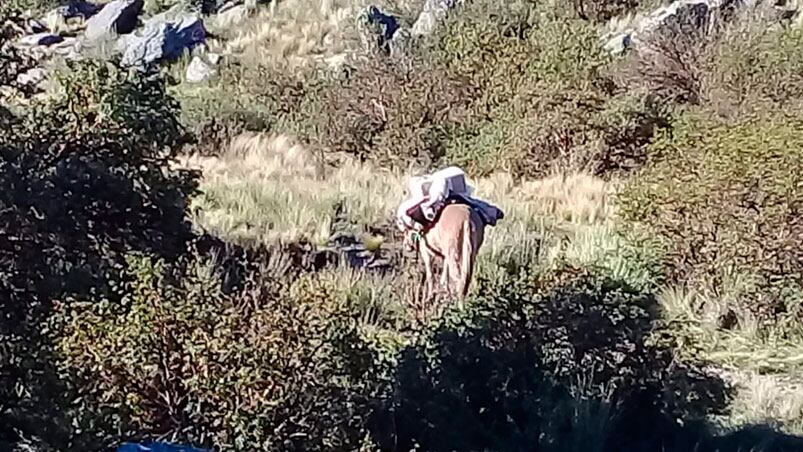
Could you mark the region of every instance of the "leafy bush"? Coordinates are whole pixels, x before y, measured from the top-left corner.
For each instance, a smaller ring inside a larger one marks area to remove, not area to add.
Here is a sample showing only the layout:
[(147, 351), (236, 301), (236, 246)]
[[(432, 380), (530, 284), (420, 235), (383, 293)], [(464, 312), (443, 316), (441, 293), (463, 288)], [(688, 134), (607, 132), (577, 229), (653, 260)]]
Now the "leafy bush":
[(581, 18), (587, 20), (592, 20), (596, 22), (605, 22), (612, 18), (626, 14), (634, 11), (644, 2), (637, 0), (572, 0), (572, 7), (577, 15)]
[(143, 256), (132, 261), (132, 282), (122, 288), (122, 303), (99, 301), (72, 304), (58, 313), (57, 342), (63, 370), (72, 376), (81, 432), (96, 434), (95, 443), (103, 443), (120, 432), (123, 438), (165, 435), (223, 450), (355, 450), (363, 439), (367, 402), (372, 394), (371, 369), (373, 358), (361, 344), (347, 304), (341, 303), (312, 278), (303, 276), (288, 288), (268, 273), (251, 274), (241, 290), (227, 295), (222, 289), (220, 276), (211, 264), (195, 258), (173, 267)]
[(7, 345), (0, 353), (0, 371), (3, 424), (24, 431), (48, 435), (50, 425), (28, 425), (28, 419), (38, 411), (57, 407), (60, 398), (42, 380), (54, 377), (46, 361), (47, 349), (39, 337), (40, 324), (48, 313), (51, 299), (106, 289), (105, 279), (116, 279), (124, 252), (134, 249), (168, 257), (183, 251), (190, 230), (185, 218), (186, 198), (194, 192), (195, 175), (171, 169), (168, 162), (181, 145), (182, 132), (176, 116), (176, 103), (165, 93), (163, 81), (155, 77), (126, 73), (105, 64), (88, 62), (70, 64), (68, 71), (56, 77), (61, 90), (52, 97), (32, 105), (24, 117), (6, 116), (0, 126), (0, 183), (5, 187), (0, 196), (0, 341)]
[[(3, 160), (0, 175), (7, 189), (2, 193), (3, 229), (23, 243), (35, 244), (29, 255), (21, 249), (15, 250), (15, 267), (27, 281), (19, 287), (30, 287), (41, 293), (54, 294), (69, 288), (64, 286), (67, 280), (74, 286), (87, 278), (91, 279), (110, 269), (107, 257), (129, 248), (147, 250), (156, 254), (174, 254), (182, 250), (190, 229), (185, 217), (186, 199), (195, 189), (194, 174), (169, 169), (170, 160), (182, 144), (183, 132), (177, 118), (177, 104), (166, 94), (161, 79), (127, 73), (102, 63), (71, 64), (59, 77), (61, 92), (31, 109), (27, 116), (11, 123), (0, 139)], [(27, 264), (43, 267), (23, 270)]]
[(50, 9), (57, 7), (62, 3), (60, 0), (5, 0), (0, 8), (0, 17), (9, 17), (2, 14), (10, 10), (21, 11), (30, 11), (35, 14), (43, 13)]
[(684, 115), (678, 121), (672, 134), (663, 134), (651, 148), (648, 167), (626, 185), (619, 198), (624, 219), (646, 223), (669, 250), (665, 260), (671, 280), (699, 285), (733, 297), (762, 318), (775, 318), (783, 313), (799, 312), (803, 287), (799, 284), (803, 259), (798, 243), (803, 230), (798, 220), (803, 206), (803, 181), (800, 169), (803, 123), (800, 118), (773, 112), (739, 118), (736, 122), (725, 122), (702, 113)]
[(449, 144), (447, 160), (466, 166), (472, 173), (485, 174), (498, 170), (511, 172), (516, 176), (540, 177), (552, 171), (556, 166), (589, 167), (600, 174), (629, 170), (643, 162), (643, 147), (651, 138), (654, 129), (665, 126), (667, 122), (660, 105), (642, 94), (620, 94), (607, 74), (610, 61), (599, 45), (597, 30), (586, 22), (533, 6), (523, 6), (519, 9), (500, 5), (484, 8), (480, 6), (465, 10), (444, 27), (438, 47), (438, 55), (452, 71), (466, 75), (479, 87), (479, 95), (472, 104), (470, 120), (462, 124)]
[(534, 277), (524, 273), (497, 284), (480, 281), (482, 297), (473, 302), (473, 311), (435, 323), (419, 344), (402, 351), (395, 376), (393, 395), (386, 407), (385, 417), (377, 421), (379, 445), (411, 451), (416, 445), (423, 450), (590, 450), (619, 450), (638, 443), (636, 450), (657, 450), (674, 442), (681, 447), (669, 450), (689, 450), (698, 437), (673, 427), (676, 418), (690, 421), (723, 406), (725, 391), (720, 380), (673, 361), (671, 349), (655, 329), (655, 303), (651, 296), (629, 290), (613, 282), (579, 270), (567, 269)]
[(230, 61), (220, 70), (221, 76), (208, 91), (197, 93), (193, 91), (177, 91), (182, 105), (182, 121), (193, 129), (195, 140), (193, 150), (203, 155), (219, 155), (234, 137), (245, 131), (257, 132), (274, 131), (281, 133), (293, 133), (300, 139), (309, 141), (319, 133), (303, 120), (320, 113), (319, 93), (327, 83), (327, 77), (312, 71), (293, 73), (268, 65), (249, 66)]
[(711, 39), (702, 28), (689, 17), (682, 17), (679, 21), (663, 27), (650, 35), (640, 43), (635, 54), (630, 58), (625, 66), (623, 75), (628, 85), (648, 90), (670, 101), (682, 103), (698, 104), (703, 101), (704, 79), (707, 51)]
[(768, 19), (762, 16), (745, 15), (708, 29), (702, 27), (691, 17), (683, 17), (680, 21), (664, 27), (640, 43), (636, 53), (627, 60), (622, 75), (625, 83), (632, 87), (643, 88), (674, 102), (715, 105), (722, 113), (734, 115), (766, 102), (788, 105), (797, 104), (803, 96), (803, 60), (797, 50), (803, 42), (803, 32), (798, 28), (778, 28)]
[(317, 142), (330, 152), (351, 154), (364, 161), (368, 159), (390, 166), (403, 166), (410, 162), (434, 164), (443, 154), (448, 131), (456, 125), (464, 113), (466, 105), (472, 97), (470, 88), (461, 77), (448, 74), (442, 68), (420, 56), (394, 60), (369, 59), (362, 62), (353, 73), (324, 90), (319, 103), (321, 110), (315, 114), (318, 137)]
[(620, 93), (605, 74), (610, 60), (599, 45), (597, 31), (591, 24), (527, 2), (474, 2), (458, 8), (435, 33), (405, 55), (392, 60), (374, 56), (358, 60), (350, 72), (336, 82), (322, 85), (319, 99), (304, 105), (303, 122), (307, 125), (307, 138), (329, 151), (347, 153), (385, 165), (404, 167), (411, 163), (435, 165), (445, 161), (461, 165), (473, 174), (484, 175), (500, 169), (518, 176), (542, 176), (558, 166), (592, 167), (602, 174), (620, 170), (627, 171), (641, 163), (644, 146), (655, 130), (666, 122), (660, 108), (652, 108), (656, 102), (640, 100), (645, 96)]
[(746, 20), (735, 24), (731, 29), (724, 32), (716, 44), (709, 49), (706, 57), (709, 62), (705, 76), (705, 98), (723, 113), (737, 114), (741, 111), (760, 108), (762, 103), (770, 102), (781, 108), (793, 109), (798, 107), (803, 97), (803, 58), (800, 54), (799, 50), (803, 44), (803, 31), (800, 27), (784, 29), (772, 27), (762, 21), (752, 21)]

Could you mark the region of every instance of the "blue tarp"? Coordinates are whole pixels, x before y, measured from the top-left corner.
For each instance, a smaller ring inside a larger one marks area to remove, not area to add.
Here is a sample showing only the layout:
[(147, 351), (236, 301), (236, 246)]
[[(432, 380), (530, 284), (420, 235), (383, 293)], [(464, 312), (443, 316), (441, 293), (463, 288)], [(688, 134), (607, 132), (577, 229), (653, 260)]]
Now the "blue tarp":
[(166, 443), (157, 443), (142, 443), (138, 444), (132, 443), (125, 443), (118, 447), (117, 452), (212, 452), (207, 450), (197, 448), (185, 445), (174, 445)]

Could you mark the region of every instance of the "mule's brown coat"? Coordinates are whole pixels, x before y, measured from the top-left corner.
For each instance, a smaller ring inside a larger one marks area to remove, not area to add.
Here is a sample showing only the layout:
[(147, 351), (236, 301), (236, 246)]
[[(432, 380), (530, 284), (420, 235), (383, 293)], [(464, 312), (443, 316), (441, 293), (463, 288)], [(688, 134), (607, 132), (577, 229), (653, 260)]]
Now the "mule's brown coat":
[(423, 233), (418, 245), (418, 250), (424, 264), (426, 273), (426, 285), (427, 297), (432, 295), (434, 286), (432, 266), (434, 257), (442, 257), (443, 263), (440, 284), (445, 287), (450, 295), (457, 296), (461, 303), (467, 294), (470, 286), (477, 254), (484, 241), (484, 231), (485, 225), (479, 214), (468, 206), (463, 204), (450, 204), (444, 207), (436, 223), (428, 230)]

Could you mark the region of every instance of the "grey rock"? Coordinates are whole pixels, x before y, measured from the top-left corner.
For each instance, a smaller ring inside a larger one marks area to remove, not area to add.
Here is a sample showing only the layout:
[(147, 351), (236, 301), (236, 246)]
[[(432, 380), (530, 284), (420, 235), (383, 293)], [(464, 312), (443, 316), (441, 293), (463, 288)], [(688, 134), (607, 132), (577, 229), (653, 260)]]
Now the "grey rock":
[(206, 31), (202, 21), (196, 17), (189, 16), (175, 22), (161, 23), (155, 22), (149, 23), (140, 35), (131, 35), (126, 37), (123, 44), (124, 48), (121, 62), (122, 66), (141, 67), (154, 63), (166, 61), (173, 61), (181, 56), (185, 52), (204, 42), (206, 37)]
[(68, 4), (57, 9), (62, 16), (66, 19), (77, 17), (81, 17), (87, 19), (93, 16), (104, 7), (81, 0), (71, 0)]
[(89, 40), (96, 40), (104, 38), (114, 34), (120, 35), (131, 33), (136, 27), (138, 23), (138, 19), (144, 5), (144, 0), (114, 0), (106, 5), (86, 22), (85, 38)]
[(195, 56), (187, 67), (185, 75), (185, 80), (190, 83), (201, 83), (206, 81), (213, 77), (216, 73), (216, 69), (211, 65), (206, 62), (199, 56)]
[(653, 39), (661, 33), (671, 30), (684, 31), (693, 28), (706, 31), (714, 19), (713, 14), (717, 12), (724, 3), (719, 0), (678, 0), (666, 6), (658, 8), (649, 14), (634, 22), (630, 28), (611, 35), (602, 36), (604, 49), (615, 55), (622, 54), (628, 47), (635, 47), (647, 40)]
[(638, 33), (644, 35), (661, 32), (666, 30), (690, 25), (700, 29), (704, 28), (708, 22), (712, 8), (705, 0), (682, 0), (659, 9), (654, 12), (644, 21), (638, 26)]
[(156, 14), (146, 20), (144, 26), (146, 27), (152, 24), (164, 23), (179, 20), (188, 14), (187, 12), (190, 8), (189, 4), (184, 2), (179, 2), (162, 12), (157, 14)]
[(461, 0), (426, 0), (422, 11), (412, 27), (411, 32), (412, 36), (427, 35), (431, 33), (439, 22), (445, 17), (449, 10), (453, 8), (461, 2)]
[(33, 46), (50, 46), (61, 42), (65, 39), (62, 36), (45, 32), (46, 33), (38, 33), (30, 35), (24, 36), (17, 41), (19, 45), (32, 47)]
[(47, 76), (47, 71), (42, 68), (33, 68), (18, 75), (16, 80), (17, 84), (29, 86), (33, 85), (37, 85), (44, 81)]
[(80, 42), (77, 38), (69, 37), (65, 37), (61, 42), (51, 47), (54, 54), (62, 55), (69, 59), (76, 57), (79, 53), (80, 47)]

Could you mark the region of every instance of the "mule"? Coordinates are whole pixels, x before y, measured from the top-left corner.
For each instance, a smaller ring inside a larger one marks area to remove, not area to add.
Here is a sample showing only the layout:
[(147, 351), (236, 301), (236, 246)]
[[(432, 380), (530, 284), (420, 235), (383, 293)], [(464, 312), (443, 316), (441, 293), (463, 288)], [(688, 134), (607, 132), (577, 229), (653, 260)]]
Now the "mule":
[(477, 211), (464, 203), (452, 203), (443, 207), (432, 224), (421, 232), (417, 241), (417, 248), (425, 268), (425, 296), (428, 300), (434, 293), (433, 262), (435, 258), (442, 259), (442, 270), (439, 284), (446, 289), (448, 294), (457, 298), (461, 306), (468, 293), (472, 280), (477, 254), (484, 241), (485, 223)]

